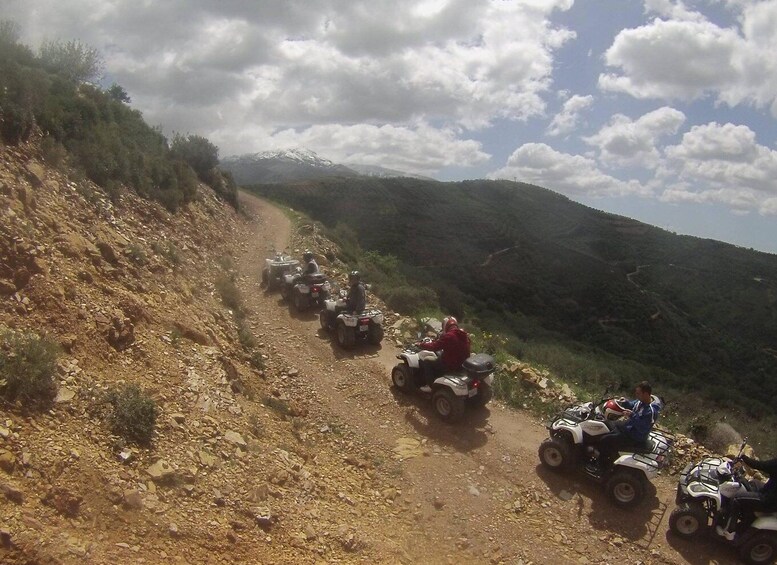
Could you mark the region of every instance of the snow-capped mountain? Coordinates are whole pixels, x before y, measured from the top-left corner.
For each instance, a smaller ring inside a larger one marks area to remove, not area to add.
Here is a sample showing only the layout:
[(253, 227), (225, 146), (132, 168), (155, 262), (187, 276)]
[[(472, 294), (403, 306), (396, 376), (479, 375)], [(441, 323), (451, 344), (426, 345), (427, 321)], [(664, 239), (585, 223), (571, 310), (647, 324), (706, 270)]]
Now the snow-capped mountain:
[(229, 157), (222, 160), (219, 166), (232, 173), (238, 185), (245, 185), (265, 183), (277, 183), (333, 176), (358, 176), (356, 172), (345, 166), (336, 164), (329, 160), (321, 157), (312, 151), (301, 148), (293, 149), (262, 152)]
[(352, 177), (361, 175), (376, 177), (409, 177), (433, 180), (428, 178), (374, 165), (337, 164), (328, 159), (321, 157), (314, 152), (303, 148), (270, 151), (227, 157), (221, 161), (220, 166), (231, 173), (239, 185), (246, 185), (266, 183), (279, 183), (336, 176)]

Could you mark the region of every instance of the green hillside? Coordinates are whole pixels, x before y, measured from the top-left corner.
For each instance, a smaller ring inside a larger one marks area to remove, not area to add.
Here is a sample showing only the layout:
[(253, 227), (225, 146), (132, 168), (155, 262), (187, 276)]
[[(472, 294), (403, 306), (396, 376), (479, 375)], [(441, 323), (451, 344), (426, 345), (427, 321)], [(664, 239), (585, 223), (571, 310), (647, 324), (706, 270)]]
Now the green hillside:
[(777, 257), (709, 240), (677, 235), (630, 219), (590, 209), (541, 187), (506, 181), (426, 182), (413, 179), (341, 179), (286, 185), (256, 185), (254, 190), (306, 213), (330, 228), (344, 224), (355, 230), (362, 248), (399, 257), (403, 270), (415, 283), (434, 287), (445, 310), (474, 317), (525, 342), (562, 340), (590, 350), (607, 352), (658, 370), (666, 385), (678, 390), (703, 390), (707, 397), (721, 404), (735, 403), (765, 415), (777, 408), (777, 341)]

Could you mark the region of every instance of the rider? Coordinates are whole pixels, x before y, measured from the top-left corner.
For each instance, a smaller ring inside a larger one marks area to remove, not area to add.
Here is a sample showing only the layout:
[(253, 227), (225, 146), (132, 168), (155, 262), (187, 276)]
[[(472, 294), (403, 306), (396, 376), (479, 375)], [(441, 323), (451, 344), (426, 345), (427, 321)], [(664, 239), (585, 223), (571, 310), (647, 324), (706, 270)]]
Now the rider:
[(303, 273), (305, 275), (313, 275), (321, 272), (312, 252), (307, 249), (303, 254), (303, 259), (305, 266)]
[(428, 383), (432, 383), (435, 379), (446, 371), (457, 371), (471, 354), (470, 338), (466, 332), (458, 327), (458, 322), (454, 316), (444, 318), (442, 326), (443, 331), (439, 338), (430, 342), (419, 342), (418, 346), (423, 350), (443, 352), (433, 361), (424, 361), (425, 373)]
[(635, 392), (636, 400), (628, 400), (623, 403), (627, 408), (624, 412), (625, 419), (619, 420), (614, 423), (611, 432), (601, 437), (597, 445), (600, 455), (600, 461), (605, 463), (612, 460), (617, 452), (623, 449), (633, 448), (643, 446), (648, 438), (649, 434), (659, 415), (661, 407), (660, 401), (654, 401), (652, 394), (652, 387), (647, 381), (643, 381), (636, 385)]
[[(755, 492), (741, 492), (737, 494), (730, 500), (729, 515), (727, 527), (717, 526), (717, 533), (732, 541), (736, 535), (737, 523), (741, 515), (747, 517), (742, 521), (748, 524), (754, 519), (754, 512), (777, 512), (777, 458), (761, 461), (752, 458), (742, 454), (738, 458), (750, 467), (766, 474), (769, 478), (763, 488)], [(736, 456), (731, 458), (737, 460)]]
[(366, 307), (366, 293), (364, 284), (360, 281), (360, 273), (357, 271), (353, 271), (349, 273), (348, 281), (349, 283), (349, 289), (346, 304), (347, 311), (357, 313), (362, 312)]

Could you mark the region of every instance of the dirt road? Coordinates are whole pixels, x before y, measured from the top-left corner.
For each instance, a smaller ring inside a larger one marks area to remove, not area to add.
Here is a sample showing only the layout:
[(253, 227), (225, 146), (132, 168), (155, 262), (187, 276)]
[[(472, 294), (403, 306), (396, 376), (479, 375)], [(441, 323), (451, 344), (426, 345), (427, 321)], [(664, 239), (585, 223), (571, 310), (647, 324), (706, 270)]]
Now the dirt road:
[(600, 487), (575, 475), (553, 475), (538, 466), (537, 447), (547, 435), (543, 425), (525, 413), (508, 409), (496, 402), (480, 414), (470, 414), (460, 425), (446, 425), (435, 418), (428, 399), (402, 396), (391, 389), (389, 373), (396, 360), (394, 346), (384, 342), (382, 348), (361, 348), (352, 353), (340, 349), (320, 330), (316, 313), (292, 314), (277, 294), (264, 292), (259, 286), (261, 262), (272, 248), (287, 248), (291, 223), (281, 211), (258, 198), (242, 194), (242, 203), (254, 220), (255, 234), (239, 264), (242, 292), (251, 311), (251, 319), (272, 334), (267, 340), (274, 360), (300, 370), (292, 393), (315, 407), (318, 417), (337, 422), (354, 446), (371, 455), (383, 472), (394, 473), (402, 486), (396, 514), (377, 521), (364, 518), (363, 532), (394, 553), (385, 556), (385, 562), (450, 563), (691, 563), (700, 565), (737, 562), (734, 553), (718, 542), (688, 543), (667, 535), (667, 519), (674, 505), (675, 476), (661, 477), (643, 505), (631, 513), (611, 507)]

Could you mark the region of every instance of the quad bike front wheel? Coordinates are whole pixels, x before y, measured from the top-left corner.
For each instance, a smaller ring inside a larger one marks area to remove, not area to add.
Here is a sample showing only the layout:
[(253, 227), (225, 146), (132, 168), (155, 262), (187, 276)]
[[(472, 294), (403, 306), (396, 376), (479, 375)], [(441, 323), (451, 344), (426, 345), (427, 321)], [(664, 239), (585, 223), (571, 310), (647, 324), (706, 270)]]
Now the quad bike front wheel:
[(616, 470), (608, 480), (605, 487), (608, 496), (613, 503), (618, 506), (624, 508), (630, 508), (639, 504), (644, 496), (644, 488), (643, 481), (632, 472), (624, 470)]
[(697, 502), (683, 503), (673, 510), (669, 518), (669, 526), (671, 531), (678, 536), (687, 539), (692, 539), (697, 537), (707, 529), (707, 525), (708, 519), (707, 512), (703, 505)]
[(282, 284), (281, 286), (280, 293), (283, 300), (285, 301), (289, 299), (290, 291), (290, 287), (286, 284)]
[(745, 540), (739, 550), (740, 558), (746, 563), (750, 565), (765, 565), (774, 562), (775, 557), (777, 557), (777, 535), (773, 532), (757, 532)]
[(411, 392), (412, 388), (411, 368), (406, 363), (399, 363), (392, 370), (392, 381), (395, 387), (402, 392), (407, 393)]
[(320, 326), (322, 329), (327, 330), (329, 329), (328, 317), (327, 312), (326, 310), (322, 310), (319, 314), (319, 318)]
[(463, 417), (466, 407), (464, 400), (458, 397), (448, 388), (439, 388), (433, 393), (432, 400), (433, 406), (438, 415), (444, 420), (448, 422), (455, 422), (459, 420)]
[(354, 347), (356, 335), (354, 329), (347, 326), (341, 320), (337, 325), (337, 341), (339, 346), (345, 349), (350, 349)]
[(548, 438), (540, 446), (538, 452), (541, 464), (547, 468), (556, 471), (562, 470), (570, 466), (572, 458), (571, 447), (569, 443), (561, 439), (553, 438)]

